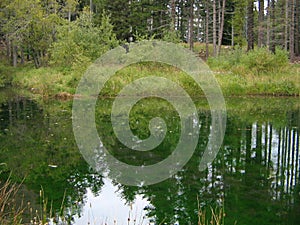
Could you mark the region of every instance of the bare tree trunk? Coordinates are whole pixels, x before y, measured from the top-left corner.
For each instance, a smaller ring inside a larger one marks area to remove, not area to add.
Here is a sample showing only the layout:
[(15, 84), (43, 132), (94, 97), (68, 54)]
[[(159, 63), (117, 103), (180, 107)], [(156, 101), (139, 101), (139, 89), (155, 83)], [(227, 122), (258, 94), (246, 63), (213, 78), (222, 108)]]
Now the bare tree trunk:
[(259, 26), (258, 43), (258, 47), (263, 47), (264, 43), (264, 0), (259, 0)]
[(17, 65), (17, 50), (18, 50), (17, 46), (13, 44), (12, 47), (12, 59), (13, 67), (16, 67)]
[(269, 48), (271, 52), (275, 53), (275, 27), (276, 23), (275, 10), (275, 0), (271, 0), (270, 5), (270, 24), (271, 22), (270, 29), (270, 43)]
[(35, 67), (35, 68), (39, 68), (40, 66), (40, 62), (39, 53), (37, 51), (33, 50), (33, 56)]
[(171, 14), (172, 24), (174, 25), (174, 29), (176, 26), (176, 18), (175, 20), (176, 14), (176, 7), (175, 0), (171, 0), (170, 4), (171, 6)]
[(300, 52), (299, 45), (300, 34), (299, 36), (300, 28), (300, 0), (296, 0), (296, 4), (295, 8), (296, 6), (295, 19), (295, 26), (296, 24), (295, 31), (295, 55), (298, 56), (299, 56)]
[(247, 38), (248, 44), (247, 51), (254, 49), (254, 13), (253, 8), (254, 4), (253, 0), (248, 0), (247, 13)]
[(11, 52), (11, 42), (7, 34), (6, 36), (6, 51), (7, 61), (10, 62)]
[(221, 14), (222, 12), (221, 19), (219, 33), (218, 46), (217, 53), (219, 56), (220, 52), (222, 43), (223, 34), (224, 26), (225, 8), (226, 4), (226, 0), (223, 0), (222, 3), (222, 7)]
[(93, 12), (93, 2), (94, 1), (90, 0), (90, 14), (94, 13)]
[(182, 36), (183, 38), (183, 35), (185, 32), (186, 31), (184, 27), (184, 14), (183, 9), (184, 11), (184, 5), (183, 1), (180, 1), (179, 3), (180, 13), (178, 13), (178, 27)]
[(221, 1), (223, 0), (217, 0), (218, 4), (217, 11), (218, 16), (217, 23), (217, 37), (218, 35), (219, 30), (220, 32), (221, 17)]
[(271, 25), (270, 12), (270, 0), (268, 0), (267, 3), (267, 37), (266, 44), (270, 49), (270, 29)]
[[(30, 61), (31, 57), (30, 59), (31, 54), (30, 51), (31, 53), (31, 49), (28, 54), (26, 56), (26, 60), (29, 61)], [(30, 46), (28, 44), (27, 49), (30, 49)]]
[(289, 30), (289, 0), (285, 0), (285, 23), (284, 28), (285, 26), (284, 33), (284, 49), (287, 51), (288, 50), (289, 36), (288, 37), (289, 33), (288, 34)]
[[(201, 17), (201, 10), (202, 10), (198, 4), (197, 9), (197, 40), (198, 42), (201, 38), (201, 29), (200, 29), (202, 26), (204, 21)], [(202, 25), (201, 23), (202, 21)], [(202, 41), (203, 43), (203, 40)]]
[(24, 50), (23, 48), (20, 48), (21, 56), (21, 64), (24, 64), (25, 61)]
[(71, 21), (71, 9), (69, 9), (68, 12), (68, 20), (70, 24)]
[(216, 8), (216, 0), (213, 0), (213, 56), (216, 57), (217, 55), (217, 37), (216, 16), (217, 16), (216, 13), (217, 15)]
[(190, 50), (193, 50), (194, 44), (194, 0), (190, 0), (190, 10), (189, 15), (190, 13), (189, 20), (189, 46)]
[(295, 61), (294, 60), (295, 54), (295, 0), (290, 0), (291, 17), (290, 30), (290, 40), (289, 44), (290, 58), (291, 62)]
[(234, 36), (235, 36), (233, 23), (232, 21), (232, 27), (231, 40), (231, 46), (234, 47), (235, 43)]
[(205, 28), (206, 32), (205, 30), (206, 46), (206, 59), (208, 59), (209, 55), (209, 17), (210, 19), (209, 14), (209, 2), (210, 1), (206, 0), (205, 5), (206, 3), (206, 23)]

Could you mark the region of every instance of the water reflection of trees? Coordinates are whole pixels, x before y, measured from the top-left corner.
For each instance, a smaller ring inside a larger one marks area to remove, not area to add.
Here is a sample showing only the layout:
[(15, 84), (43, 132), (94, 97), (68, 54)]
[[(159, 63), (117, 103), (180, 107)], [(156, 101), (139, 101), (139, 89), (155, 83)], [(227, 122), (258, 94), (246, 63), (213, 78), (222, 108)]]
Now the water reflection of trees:
[[(205, 171), (199, 173), (198, 168), (202, 153), (206, 145), (210, 128), (210, 114), (204, 110), (199, 112), (201, 127), (198, 149), (187, 165), (173, 177), (159, 184), (139, 188), (124, 186), (117, 183), (124, 199), (131, 203), (137, 194), (143, 194), (152, 204), (145, 208), (148, 215), (159, 223), (163, 221), (168, 224), (178, 223), (183, 224), (195, 224), (198, 219), (198, 206), (209, 211), (209, 207), (224, 207), (226, 214), (226, 223), (250, 224), (299, 224), (300, 201), (299, 168), (299, 142), (300, 112), (297, 107), (285, 107), (285, 113), (276, 109), (261, 109), (264, 105), (258, 105), (248, 104), (252, 107), (243, 107), (235, 106), (233, 110), (229, 110), (226, 134), (223, 146), (213, 164)], [(26, 185), (37, 193), (43, 187), (49, 203), (52, 201), (53, 210), (60, 211), (62, 199), (67, 199), (64, 203), (64, 207), (69, 210), (71, 216), (80, 213), (81, 206), (84, 204), (86, 189), (91, 188), (94, 193), (99, 193), (103, 184), (102, 177), (91, 171), (78, 151), (72, 133), (70, 103), (55, 102), (41, 107), (34, 102), (24, 98), (19, 98), (2, 103), (0, 111), (1, 127), (0, 135), (1, 147), (0, 162), (5, 162), (10, 170), (14, 171), (14, 179), (20, 180), (26, 175)], [(115, 154), (125, 162), (143, 164), (142, 156), (130, 157), (130, 152), (119, 151), (123, 148), (113, 137), (112, 129), (108, 122), (108, 117), (104, 115), (102, 121), (104, 130), (98, 132), (108, 144), (115, 148)], [(176, 146), (178, 136), (169, 135), (163, 145), (148, 157), (154, 162), (159, 161), (170, 153), (163, 150), (169, 146)], [(161, 110), (170, 130), (178, 131), (178, 118), (176, 113), (165, 110)], [(141, 124), (144, 128), (148, 126), (147, 121), (137, 115), (133, 115), (133, 120), (145, 121)], [(57, 165), (57, 168), (50, 168), (49, 164)], [(140, 132), (138, 127), (135, 132)]]
[[(24, 185), (38, 194), (31, 199), (26, 198), (37, 210), (41, 211), (43, 209), (37, 204), (43, 200), (48, 203), (47, 210), (52, 209), (53, 214), (64, 215), (70, 222), (74, 214), (81, 214), (81, 209), (84, 204), (85, 196), (88, 187), (95, 193), (98, 193), (103, 185), (102, 176), (89, 169), (88, 166), (78, 151), (73, 137), (71, 119), (71, 113), (69, 103), (54, 102), (49, 105), (46, 104), (41, 107), (36, 102), (23, 97), (16, 96), (1, 104), (0, 117), (1, 120), (0, 129), (0, 162), (6, 165), (2, 170), (0, 179), (4, 180), (12, 173), (11, 178), (16, 181), (21, 181), (25, 177)], [(43, 190), (43, 195), (45, 199), (40, 199), (40, 190)], [(68, 213), (64, 213), (65, 209)]]
[(296, 207), (295, 202), (298, 194), (296, 190), (299, 180), (299, 132), (298, 125), (294, 119), (300, 119), (296, 112), (292, 118), (288, 118), (288, 123), (283, 126), (278, 126), (270, 121), (266, 121), (262, 123), (245, 123), (241, 126), (234, 125), (234, 121), (228, 124), (228, 132), (236, 134), (231, 136), (231, 140), (227, 140), (224, 145), (224, 149), (226, 153), (224, 158), (226, 165), (224, 174), (226, 187), (225, 193), (227, 196), (225, 203), (227, 210), (237, 217), (239, 222), (246, 223), (251, 217), (254, 224), (255, 222), (268, 224), (275, 223), (286, 223), (287, 219), (291, 217), (290, 212)]
[(200, 206), (210, 212), (210, 207), (220, 206), (225, 208), (227, 225), (236, 223), (243, 224), (255, 223), (260, 224), (299, 224), (299, 218), (299, 117), (299, 110), (289, 112), (281, 123), (273, 123), (272, 117), (278, 119), (275, 114), (265, 120), (246, 119), (229, 113), (226, 135), (223, 147), (214, 163), (203, 173), (197, 170), (202, 152), (207, 142), (207, 137), (209, 130), (209, 113), (201, 113), (201, 134), (197, 152), (184, 169), (171, 178), (161, 183), (136, 190), (132, 188), (124, 187), (125, 192), (130, 194), (132, 200), (132, 193), (143, 194), (151, 202), (151, 206), (147, 207), (148, 216), (153, 218), (158, 222), (165, 221), (168, 225), (179, 221), (179, 224), (195, 224), (197, 220), (197, 210)]

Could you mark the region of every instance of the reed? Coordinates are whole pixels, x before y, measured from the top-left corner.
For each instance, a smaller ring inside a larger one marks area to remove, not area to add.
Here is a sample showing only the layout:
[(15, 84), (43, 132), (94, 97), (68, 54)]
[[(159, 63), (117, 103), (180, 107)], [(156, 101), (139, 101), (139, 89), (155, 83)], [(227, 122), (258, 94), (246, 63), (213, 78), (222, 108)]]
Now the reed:
[(22, 216), (26, 208), (23, 201), (21, 200), (18, 204), (17, 201), (17, 197), (18, 191), (21, 185), (22, 184), (18, 184), (11, 181), (10, 177), (4, 182), (0, 182), (0, 224), (3, 225), (17, 225), (22, 224)]

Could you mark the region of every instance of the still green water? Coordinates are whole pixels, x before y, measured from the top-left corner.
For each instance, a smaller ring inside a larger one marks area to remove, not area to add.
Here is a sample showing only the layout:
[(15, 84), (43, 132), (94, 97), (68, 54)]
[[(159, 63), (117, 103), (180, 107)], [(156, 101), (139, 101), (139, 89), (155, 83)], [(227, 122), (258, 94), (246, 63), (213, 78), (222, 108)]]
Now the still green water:
[[(115, 224), (152, 224), (198, 224), (198, 209), (209, 212), (211, 208), (223, 208), (225, 212), (225, 224), (300, 224), (300, 191), (299, 181), (300, 164), (299, 149), (300, 103), (299, 98), (235, 98), (227, 99), (227, 125), (225, 139), (216, 159), (204, 172), (199, 172), (198, 168), (202, 153), (208, 141), (211, 122), (209, 108), (205, 99), (196, 99), (196, 105), (198, 110), (200, 131), (197, 149), (187, 165), (174, 176), (158, 184), (140, 187), (125, 186), (108, 177), (106, 171), (101, 174), (95, 173), (84, 160), (77, 147), (72, 130), (72, 101), (58, 101), (38, 102), (7, 91), (0, 94), (0, 178), (3, 182), (10, 174), (12, 179), (20, 182), (25, 178), (21, 191), (25, 202), (30, 202), (31, 206), (39, 210), (41, 206), (40, 189), (42, 191), (48, 210), (52, 209), (52, 214), (62, 215), (69, 224)], [(142, 138), (149, 136), (148, 123), (151, 118), (159, 116), (165, 120), (168, 130), (166, 137), (159, 147), (149, 152), (133, 152), (123, 146), (114, 135), (110, 119), (111, 99), (98, 100), (96, 112), (98, 133), (103, 143), (113, 155), (123, 162), (134, 165), (147, 165), (155, 163), (167, 157), (176, 146), (180, 133), (180, 119), (178, 114), (170, 104), (158, 99), (146, 99), (138, 103), (132, 110), (130, 116), (130, 123), (133, 133)], [(33, 215), (27, 213), (28, 220)]]

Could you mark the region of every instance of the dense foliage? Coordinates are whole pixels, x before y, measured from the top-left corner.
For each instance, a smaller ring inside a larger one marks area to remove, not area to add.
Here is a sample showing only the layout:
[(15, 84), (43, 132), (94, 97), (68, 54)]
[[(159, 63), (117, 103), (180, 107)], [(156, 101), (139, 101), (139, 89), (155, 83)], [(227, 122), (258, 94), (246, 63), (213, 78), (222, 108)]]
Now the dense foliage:
[[(237, 46), (248, 45), (248, 50), (252, 50), (255, 45), (268, 48), (275, 53), (275, 46), (289, 50), (292, 61), (299, 54), (300, 0), (270, 0), (266, 1), (258, 0), (208, 0), (204, 1), (196, 0), (141, 0), (137, 1), (119, 0), (113, 1), (103, 0), (4, 0), (0, 4), (0, 19), (1, 23), (0, 30), (1, 50), (9, 62), (15, 66), (20, 63), (32, 60), (37, 68), (46, 65), (51, 61), (57, 64), (63, 63), (68, 64), (93, 60), (104, 52), (117, 44), (116, 38), (119, 42), (128, 41), (135, 41), (137, 34), (146, 38), (152, 37), (175, 42), (188, 42), (193, 49), (193, 42), (213, 43), (214, 47), (213, 56), (219, 55), (221, 44)], [(207, 51), (206, 56), (210, 55)]]
[[(298, 94), (296, 80), (299, 73), (298, 66), (289, 66), (288, 61), (297, 61), (300, 50), (299, 39), (300, 13), (300, 0), (204, 0), (138, 0), (117, 0), (113, 1), (105, 0), (2, 0), (0, 4), (0, 55), (1, 59), (0, 86), (4, 86), (10, 83), (24, 87), (46, 96), (51, 92), (58, 93), (63, 91), (72, 93), (81, 75), (89, 64), (99, 57), (105, 52), (120, 44), (148, 39), (158, 39), (181, 44), (194, 50), (201, 58), (206, 59), (212, 68), (222, 73), (242, 76), (246, 81), (230, 76), (225, 77), (235, 83), (230, 90), (236, 86), (241, 86), (244, 82), (254, 82), (252, 75), (261, 77), (257, 84), (253, 83), (253, 86), (263, 85), (263, 93), (279, 93)], [(274, 91), (269, 90), (265, 85), (278, 82)], [(21, 68), (15, 74), (7, 65)], [(282, 89), (280, 82), (286, 82), (287, 91)], [(30, 65), (40, 69), (35, 72)], [(261, 89), (250, 92), (260, 93)], [(131, 78), (131, 73), (125, 75)], [(263, 75), (269, 76), (266, 80)]]

